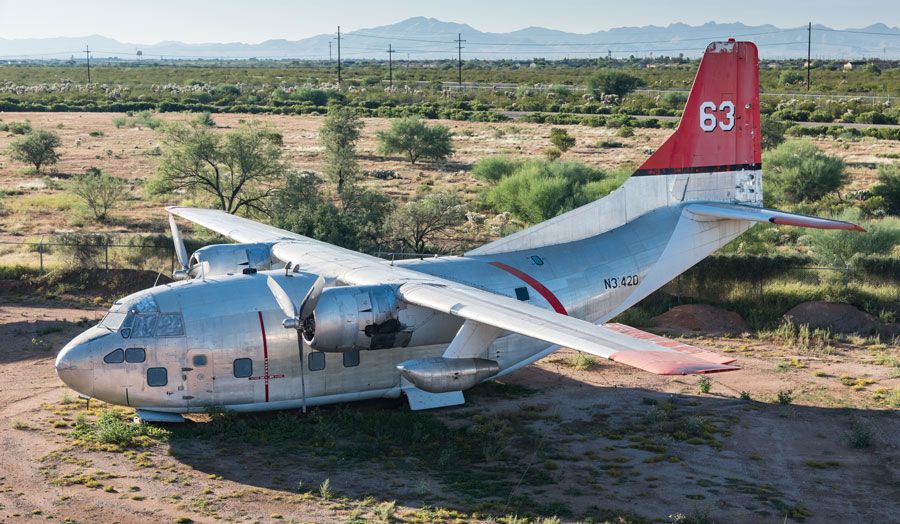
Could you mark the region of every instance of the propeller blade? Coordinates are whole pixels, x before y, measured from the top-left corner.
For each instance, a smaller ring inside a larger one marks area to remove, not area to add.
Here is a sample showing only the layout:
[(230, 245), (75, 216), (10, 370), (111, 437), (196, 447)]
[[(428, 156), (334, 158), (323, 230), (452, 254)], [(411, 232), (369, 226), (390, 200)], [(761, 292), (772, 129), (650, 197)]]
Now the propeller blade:
[(307, 293), (299, 309), (299, 319), (304, 320), (311, 316), (321, 295), (326, 283), (325, 279), (320, 274)]
[(187, 270), (189, 261), (185, 245), (179, 229), (172, 214), (169, 214), (169, 222), (173, 239), (177, 259), (183, 270)]
[(291, 299), (288, 294), (281, 285), (270, 276), (267, 279), (267, 284), (274, 297), (287, 318), (294, 319), (298, 318), (298, 309), (295, 303)]

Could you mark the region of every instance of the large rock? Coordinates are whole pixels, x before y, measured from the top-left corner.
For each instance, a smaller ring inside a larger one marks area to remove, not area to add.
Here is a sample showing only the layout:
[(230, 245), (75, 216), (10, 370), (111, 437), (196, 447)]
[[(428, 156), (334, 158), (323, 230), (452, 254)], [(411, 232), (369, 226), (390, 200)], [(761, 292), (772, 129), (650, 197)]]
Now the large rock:
[(707, 304), (688, 304), (674, 307), (665, 313), (652, 319), (654, 327), (661, 331), (674, 334), (699, 333), (715, 335), (728, 334), (739, 334), (750, 330), (748, 325), (740, 315), (732, 311), (724, 310)]
[(875, 332), (878, 328), (878, 322), (874, 317), (849, 304), (837, 303), (831, 303), (823, 301), (813, 301), (799, 304), (783, 315), (790, 319), (796, 324), (806, 324), (812, 329), (818, 328), (829, 329), (834, 332), (847, 333), (857, 333), (867, 335)]

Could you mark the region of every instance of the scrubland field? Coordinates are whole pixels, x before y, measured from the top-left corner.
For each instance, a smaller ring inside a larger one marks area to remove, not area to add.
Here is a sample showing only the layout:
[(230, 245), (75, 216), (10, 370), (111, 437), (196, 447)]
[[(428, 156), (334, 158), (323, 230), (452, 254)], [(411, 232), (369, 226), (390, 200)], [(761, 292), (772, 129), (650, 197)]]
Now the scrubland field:
[[(291, 412), (247, 417), (213, 413), (181, 426), (133, 425), (131, 411), (77, 399), (55, 378), (52, 359), (65, 342), (98, 318), (116, 297), (150, 285), (170, 266), (170, 246), (164, 238), (157, 251), (112, 250), (111, 272), (95, 259), (79, 267), (70, 253), (50, 246), (44, 260), (47, 275), (36, 274), (39, 255), (33, 246), (0, 245), (0, 442), (0, 520), (212, 522), (439, 522), (475, 520), (509, 522), (889, 522), (899, 515), (900, 355), (896, 338), (897, 280), (855, 268), (845, 284), (842, 273), (785, 270), (750, 283), (740, 274), (710, 282), (697, 272), (681, 279), (624, 316), (623, 322), (687, 338), (690, 343), (734, 356), (743, 370), (709, 377), (659, 377), (563, 350), (503, 381), (484, 384), (467, 393), (466, 406), (414, 414), (395, 400), (316, 409), (306, 416)], [(115, 125), (128, 115), (112, 113), (0, 113), (3, 122), (23, 122), (59, 133), (61, 160), (41, 176), (5, 156), (0, 161), (0, 188), (3, 192), (0, 240), (7, 242), (50, 240), (65, 232), (111, 234), (119, 244), (167, 233), (165, 204), (209, 204), (202, 194), (177, 192), (151, 196), (146, 188), (164, 153), (161, 132), (139, 124)], [(360, 185), (385, 192), (398, 206), (447, 189), (460, 195), (468, 209), (485, 215), (483, 227), (466, 220), (430, 246), (450, 253), (499, 236), (504, 229), (492, 226), (499, 212), (482, 201), (493, 182), (472, 173), (477, 160), (493, 155), (538, 158), (550, 147), (550, 125), (518, 122), (488, 123), (449, 121), (455, 152), (446, 163), (411, 163), (378, 153), (375, 132), (389, 128), (389, 119), (367, 117), (357, 149), (361, 170), (394, 172), (394, 178), (362, 177)], [(561, 156), (610, 172), (634, 167), (672, 131), (665, 129), (635, 129), (632, 136), (609, 127), (563, 126), (576, 143)], [(283, 157), (293, 169), (322, 172), (321, 116), (213, 114), (215, 133), (229, 133), (249, 119), (268, 123), (283, 137)], [(879, 168), (897, 161), (900, 141), (870, 138), (805, 138), (827, 154), (841, 158), (848, 176), (839, 193), (866, 192), (879, 183)], [(124, 180), (128, 198), (104, 221), (95, 220), (69, 189), (70, 179), (92, 167)], [(784, 322), (781, 317), (789, 308), (809, 300), (850, 303), (869, 325), (863, 334)], [(759, 250), (813, 258), (819, 248), (786, 229), (774, 228), (731, 249), (732, 256), (763, 256)], [(747, 323), (727, 326), (695, 325), (657, 316), (674, 306), (688, 307), (711, 302), (717, 311), (738, 311)], [(167, 113), (150, 117), (166, 122), (193, 119), (194, 115)], [(0, 151), (17, 138), (1, 133)], [(876, 210), (865, 221), (890, 221)], [(821, 204), (843, 211), (842, 200)], [(896, 258), (896, 239), (884, 255)], [(199, 243), (212, 240), (195, 231)]]

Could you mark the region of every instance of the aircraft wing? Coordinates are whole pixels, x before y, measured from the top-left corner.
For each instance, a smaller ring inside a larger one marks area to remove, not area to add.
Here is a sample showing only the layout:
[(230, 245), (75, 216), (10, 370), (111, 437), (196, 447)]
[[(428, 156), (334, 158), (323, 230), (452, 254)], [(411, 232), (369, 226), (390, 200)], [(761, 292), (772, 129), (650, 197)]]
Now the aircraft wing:
[(398, 284), (400, 298), (409, 303), (543, 341), (623, 363), (658, 374), (670, 375), (730, 371), (737, 367), (668, 347), (510, 298), (400, 266), (391, 265), (388, 261), (342, 248), (216, 210), (170, 207), (169, 212), (241, 242), (273, 242), (272, 252), (280, 260), (297, 264), (312, 272), (335, 278), (348, 285)]
[(509, 298), (459, 284), (435, 280), (435, 282), (414, 281), (400, 286), (400, 296), (407, 302), (445, 313), (499, 328), (622, 363), (657, 374), (674, 375), (728, 371), (740, 369), (734, 366), (718, 362), (713, 358), (702, 358), (707, 355), (718, 356), (711, 353), (696, 355), (668, 346), (641, 339), (634, 336)]

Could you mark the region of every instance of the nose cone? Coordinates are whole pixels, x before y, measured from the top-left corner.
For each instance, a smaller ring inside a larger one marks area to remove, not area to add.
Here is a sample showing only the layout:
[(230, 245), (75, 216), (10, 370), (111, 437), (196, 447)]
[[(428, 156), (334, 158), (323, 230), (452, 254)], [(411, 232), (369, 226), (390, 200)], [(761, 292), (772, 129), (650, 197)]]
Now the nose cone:
[(89, 337), (83, 337), (84, 334), (69, 342), (58, 354), (55, 365), (58, 376), (68, 387), (81, 394), (89, 397), (93, 396), (93, 360), (92, 342)]

